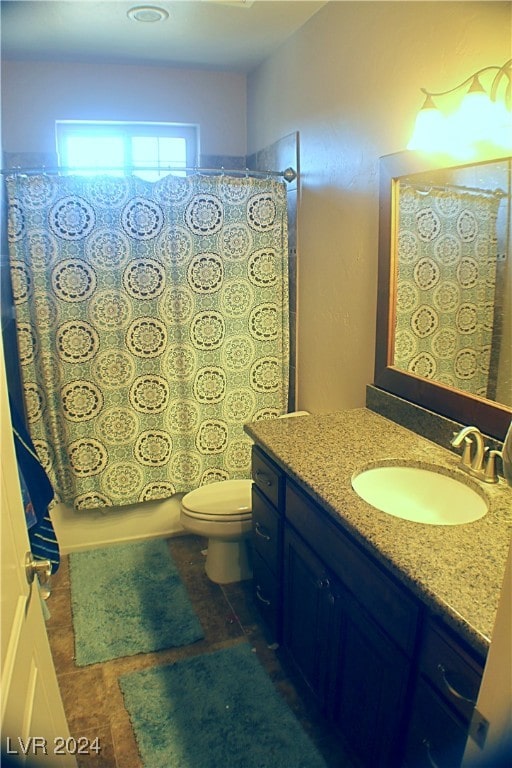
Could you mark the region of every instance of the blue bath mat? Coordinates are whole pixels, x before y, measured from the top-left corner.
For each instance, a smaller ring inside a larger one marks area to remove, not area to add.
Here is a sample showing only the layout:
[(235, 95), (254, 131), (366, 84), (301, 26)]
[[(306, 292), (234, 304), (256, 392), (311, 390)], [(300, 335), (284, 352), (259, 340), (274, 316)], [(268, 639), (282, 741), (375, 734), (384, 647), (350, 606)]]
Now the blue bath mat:
[(201, 625), (192, 607), (165, 540), (161, 539), (150, 539), (140, 542), (117, 545), (71, 554), (69, 558), (73, 623), (75, 638), (75, 658), (77, 666), (84, 666), (124, 656), (129, 656), (190, 644), (204, 637)]
[(120, 676), (120, 684), (136, 737), (144, 768), (326, 768), (325, 762), (285, 702), (275, 689), (270, 679), (246, 642), (233, 647), (183, 660), (170, 665), (151, 668)]

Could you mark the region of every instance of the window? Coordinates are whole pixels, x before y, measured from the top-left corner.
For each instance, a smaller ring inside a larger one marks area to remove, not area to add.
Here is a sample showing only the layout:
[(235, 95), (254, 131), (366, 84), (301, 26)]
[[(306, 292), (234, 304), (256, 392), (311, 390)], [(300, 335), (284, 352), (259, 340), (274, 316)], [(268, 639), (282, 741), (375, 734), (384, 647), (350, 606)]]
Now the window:
[[(85, 121), (56, 121), (56, 137), (59, 165), (71, 172), (78, 168), (82, 174), (106, 173), (112, 175), (122, 175), (129, 168), (138, 176), (149, 181), (154, 181), (169, 173), (165, 169), (169, 167), (176, 168), (196, 167), (198, 163), (198, 127), (193, 125), (153, 123), (97, 122)], [(185, 175), (185, 171), (172, 171), (178, 175)]]

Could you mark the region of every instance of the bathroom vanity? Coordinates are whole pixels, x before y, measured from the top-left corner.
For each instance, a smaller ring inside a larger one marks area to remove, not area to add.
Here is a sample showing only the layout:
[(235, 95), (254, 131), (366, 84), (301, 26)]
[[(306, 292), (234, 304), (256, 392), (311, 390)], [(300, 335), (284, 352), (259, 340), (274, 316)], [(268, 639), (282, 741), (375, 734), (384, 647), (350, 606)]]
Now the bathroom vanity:
[(245, 428), (253, 440), (253, 555), (255, 599), (274, 639), (284, 647), (287, 658), (303, 678), (356, 764), (370, 768), (389, 766), (455, 768), (461, 763), (468, 731), (478, 740), (485, 738), (485, 723), (474, 708), (496, 613), (512, 526), (512, 490), (503, 483), (481, 488), (490, 509), (484, 517), (469, 524), (453, 526), (419, 524), (388, 515), (367, 504), (352, 490), (351, 477), (369, 465), (392, 458), (415, 465), (440, 467), (467, 481), (457, 466), (459, 456), (364, 408), (327, 415), (251, 423)]

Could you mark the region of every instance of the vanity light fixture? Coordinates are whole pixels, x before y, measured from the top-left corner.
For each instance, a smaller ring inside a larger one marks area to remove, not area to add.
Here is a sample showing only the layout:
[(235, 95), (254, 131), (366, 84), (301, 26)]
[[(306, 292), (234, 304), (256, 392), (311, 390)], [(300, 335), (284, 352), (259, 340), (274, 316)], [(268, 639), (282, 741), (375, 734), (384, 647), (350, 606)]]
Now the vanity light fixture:
[(166, 10), (160, 7), (148, 5), (143, 5), (134, 7), (128, 10), (127, 15), (131, 20), (147, 23), (151, 23), (163, 21), (168, 18), (169, 14)]
[[(492, 145), (505, 150), (512, 148), (512, 58), (500, 66), (489, 66), (482, 68), (454, 87), (443, 92), (431, 92), (422, 87), (421, 91), (425, 94), (425, 101), (417, 116), (414, 132), (407, 148), (427, 152), (440, 152), (463, 158), (469, 158), (476, 155), (480, 144)], [(460, 104), (454, 104), (457, 92), (469, 85)], [(440, 109), (437, 104), (440, 100), (445, 103), (444, 110)], [(482, 84), (481, 79), (486, 82), (487, 91)]]

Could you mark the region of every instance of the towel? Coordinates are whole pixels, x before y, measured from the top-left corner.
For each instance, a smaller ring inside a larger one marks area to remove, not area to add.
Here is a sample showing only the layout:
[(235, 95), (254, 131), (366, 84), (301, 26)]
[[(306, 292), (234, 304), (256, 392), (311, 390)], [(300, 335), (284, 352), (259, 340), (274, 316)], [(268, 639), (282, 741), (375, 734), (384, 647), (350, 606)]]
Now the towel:
[(52, 522), (47, 508), (54, 496), (54, 491), (46, 473), (37, 456), (35, 448), (21, 416), (18, 412), (11, 398), (9, 398), (15, 450), (17, 460), (21, 491), (32, 555), (35, 559), (50, 560), (52, 568), (52, 574), (56, 572), (60, 563), (60, 553)]

